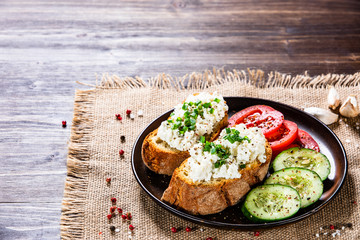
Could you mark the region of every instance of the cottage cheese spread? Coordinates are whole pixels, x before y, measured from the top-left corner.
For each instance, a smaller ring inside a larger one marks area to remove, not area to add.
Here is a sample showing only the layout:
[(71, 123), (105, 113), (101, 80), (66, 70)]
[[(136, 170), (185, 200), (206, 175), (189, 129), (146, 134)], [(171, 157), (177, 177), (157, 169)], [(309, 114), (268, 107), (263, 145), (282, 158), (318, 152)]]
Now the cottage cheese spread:
[(214, 92), (213, 94), (202, 92), (195, 96), (191, 95), (186, 99), (184, 103), (176, 106), (172, 115), (169, 119), (161, 123), (157, 135), (171, 147), (183, 151), (189, 150), (194, 144), (198, 142), (201, 136), (212, 133), (217, 122), (218, 123), (224, 118), (228, 108), (222, 96)]
[[(218, 139), (214, 141), (211, 148), (210, 143), (199, 143), (189, 150), (191, 156), (188, 160), (189, 172), (189, 177), (194, 181), (209, 181), (218, 178), (232, 179), (241, 177), (239, 171), (241, 168), (245, 168), (246, 164), (258, 160), (262, 163), (266, 162), (266, 155), (265, 146), (266, 140), (260, 129), (256, 127), (247, 129), (244, 124), (239, 124), (234, 127), (222, 130), (222, 131)], [(231, 135), (231, 137), (227, 137), (227, 135)], [(211, 149), (215, 147), (215, 151)]]

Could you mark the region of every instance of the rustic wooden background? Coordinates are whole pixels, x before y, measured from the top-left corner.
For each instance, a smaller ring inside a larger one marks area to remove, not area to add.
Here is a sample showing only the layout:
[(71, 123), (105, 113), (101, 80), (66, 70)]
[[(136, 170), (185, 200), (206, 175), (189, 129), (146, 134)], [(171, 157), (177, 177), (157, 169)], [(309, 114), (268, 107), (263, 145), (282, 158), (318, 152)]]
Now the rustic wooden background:
[(71, 127), (61, 128), (61, 120), (67, 120), (70, 124), (72, 117), (74, 89), (85, 87), (75, 84), (76, 80), (86, 83), (94, 83), (95, 75), (107, 72), (127, 76), (138, 75), (145, 78), (164, 72), (180, 75), (193, 71), (200, 71), (214, 67), (224, 67), (228, 69), (260, 68), (266, 71), (277, 70), (286, 73), (298, 74), (307, 70), (312, 75), (323, 73), (353, 73), (360, 70), (360, 1), (342, 0), (244, 1), (163, 0), (143, 1), (75, 1), (65, 0), (51, 1), (0, 0), (0, 7), (0, 198), (0, 239), (58, 239), (60, 235), (59, 221), (66, 168), (67, 143)]

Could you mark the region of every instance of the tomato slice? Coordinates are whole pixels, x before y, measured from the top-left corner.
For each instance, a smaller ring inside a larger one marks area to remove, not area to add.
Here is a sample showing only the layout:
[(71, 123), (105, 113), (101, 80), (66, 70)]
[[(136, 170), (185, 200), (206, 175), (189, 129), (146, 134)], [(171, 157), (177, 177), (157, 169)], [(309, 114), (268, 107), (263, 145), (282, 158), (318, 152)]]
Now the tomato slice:
[(312, 138), (310, 134), (303, 130), (299, 129), (298, 130), (298, 135), (296, 141), (296, 143), (300, 145), (302, 148), (306, 148), (314, 150), (318, 152), (320, 152), (320, 149), (318, 143)]
[(284, 117), (282, 113), (268, 106), (264, 105), (256, 105), (244, 109), (233, 115), (228, 121), (230, 127), (241, 123), (245, 124), (247, 128), (256, 127), (261, 128), (263, 133), (266, 138), (272, 135), (277, 132), (277, 131), (281, 126), (284, 120)]
[(272, 154), (272, 160), (276, 158), (275, 157), (283, 151), (287, 150), (287, 149), (296, 147), (300, 148), (301, 146), (299, 144), (292, 142), (294, 143), (292, 143), (284, 148), (285, 149), (281, 149), (281, 151), (273, 151)]
[(271, 136), (267, 138), (274, 153), (283, 151), (288, 146), (296, 140), (298, 135), (298, 131), (297, 124), (293, 122), (286, 120), (284, 120), (282, 126), (278, 129), (276, 133), (275, 133)]

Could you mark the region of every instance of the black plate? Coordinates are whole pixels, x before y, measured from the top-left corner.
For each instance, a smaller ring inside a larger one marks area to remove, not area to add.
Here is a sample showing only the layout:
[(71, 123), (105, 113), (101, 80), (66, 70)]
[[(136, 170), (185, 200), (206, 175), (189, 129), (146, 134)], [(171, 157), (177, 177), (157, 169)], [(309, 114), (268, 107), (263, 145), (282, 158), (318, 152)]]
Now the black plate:
[(194, 222), (216, 227), (238, 228), (241, 229), (254, 230), (274, 227), (296, 222), (305, 218), (315, 213), (325, 206), (339, 191), (343, 183), (347, 173), (347, 160), (345, 151), (340, 141), (334, 133), (324, 124), (315, 118), (300, 110), (290, 106), (269, 100), (253, 98), (237, 97), (224, 97), (229, 107), (229, 111), (230, 115), (247, 107), (258, 104), (271, 106), (284, 114), (285, 119), (293, 121), (297, 123), (298, 127), (308, 132), (318, 143), (322, 153), (327, 156), (331, 164), (331, 171), (328, 179), (324, 181), (324, 192), (319, 201), (308, 207), (299, 211), (296, 215), (288, 219), (270, 223), (252, 223), (243, 216), (240, 210), (241, 203), (234, 206), (230, 207), (219, 213), (205, 216), (192, 215), (180, 210), (178, 210), (160, 200), (163, 192), (168, 186), (171, 177), (156, 174), (146, 168), (142, 160), (141, 153), (141, 149), (144, 138), (152, 131), (159, 127), (162, 121), (166, 120), (169, 116), (172, 110), (165, 113), (149, 124), (137, 139), (134, 145), (132, 153), (132, 166), (133, 172), (139, 184), (152, 199), (161, 206), (173, 213), (186, 219)]

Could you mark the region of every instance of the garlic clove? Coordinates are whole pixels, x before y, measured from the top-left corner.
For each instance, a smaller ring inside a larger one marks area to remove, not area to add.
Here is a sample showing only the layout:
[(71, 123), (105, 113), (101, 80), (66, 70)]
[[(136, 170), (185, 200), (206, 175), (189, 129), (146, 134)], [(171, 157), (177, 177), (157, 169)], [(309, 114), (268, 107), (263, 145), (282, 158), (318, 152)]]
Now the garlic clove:
[(308, 107), (310, 108), (305, 108), (304, 111), (311, 115), (312, 115), (317, 118), (321, 121), (328, 125), (332, 124), (338, 121), (338, 115), (329, 111), (325, 109), (314, 107)]
[(351, 95), (347, 97), (347, 98), (340, 108), (340, 110), (339, 111), (342, 116), (347, 117), (356, 117), (359, 113), (359, 109), (357, 101), (357, 97), (355, 95)]
[(340, 97), (338, 93), (334, 87), (335, 86), (330, 86), (330, 87), (327, 99), (329, 107), (330, 108), (333, 110), (335, 110), (340, 104)]

